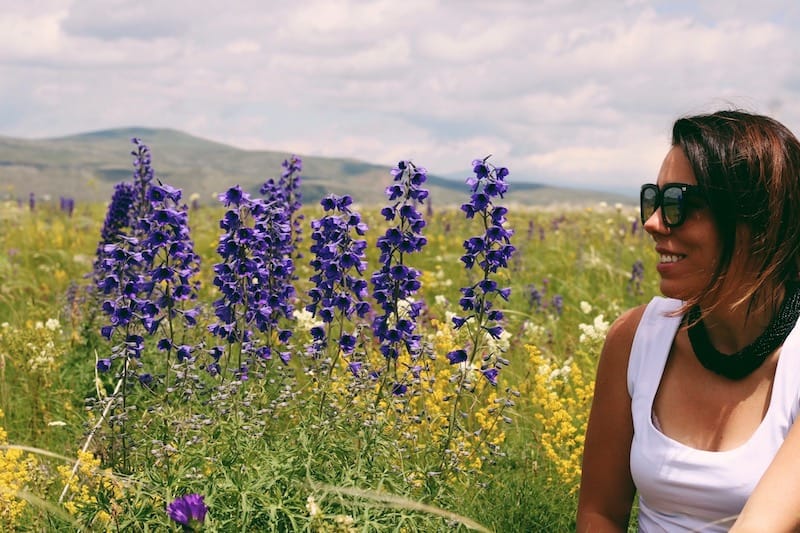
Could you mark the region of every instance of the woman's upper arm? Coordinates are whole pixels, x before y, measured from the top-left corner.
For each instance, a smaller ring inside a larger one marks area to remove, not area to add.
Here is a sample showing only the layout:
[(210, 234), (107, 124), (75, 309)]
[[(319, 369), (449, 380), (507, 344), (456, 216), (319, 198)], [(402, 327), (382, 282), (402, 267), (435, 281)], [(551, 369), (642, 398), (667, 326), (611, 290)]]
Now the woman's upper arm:
[(731, 532), (767, 531), (782, 532), (800, 531), (800, 425), (796, 421), (789, 431), (786, 438), (744, 507)]
[(586, 434), (577, 520), (578, 532), (593, 531), (626, 531), (635, 490), (630, 471), (630, 450), (633, 434), (630, 397), (627, 386), (627, 367), (634, 335), (644, 310), (643, 306), (628, 311), (615, 321), (608, 334), (599, 360), (593, 401)]

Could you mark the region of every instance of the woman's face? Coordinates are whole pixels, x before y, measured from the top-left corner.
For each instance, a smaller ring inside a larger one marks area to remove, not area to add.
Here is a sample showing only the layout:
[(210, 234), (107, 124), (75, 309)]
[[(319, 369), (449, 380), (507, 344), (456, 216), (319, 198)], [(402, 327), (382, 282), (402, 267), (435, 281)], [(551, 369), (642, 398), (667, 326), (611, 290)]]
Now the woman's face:
[[(660, 208), (645, 222), (644, 228), (653, 238), (658, 255), (657, 270), (661, 278), (660, 289), (665, 296), (684, 300), (698, 295), (710, 284), (721, 255), (722, 245), (718, 231), (709, 210), (705, 207), (690, 203), (684, 223), (677, 227), (669, 228), (664, 225)], [(660, 188), (669, 183), (680, 183), (696, 185), (697, 181), (688, 159), (680, 147), (674, 145), (667, 154), (662, 164), (658, 177), (657, 184)]]

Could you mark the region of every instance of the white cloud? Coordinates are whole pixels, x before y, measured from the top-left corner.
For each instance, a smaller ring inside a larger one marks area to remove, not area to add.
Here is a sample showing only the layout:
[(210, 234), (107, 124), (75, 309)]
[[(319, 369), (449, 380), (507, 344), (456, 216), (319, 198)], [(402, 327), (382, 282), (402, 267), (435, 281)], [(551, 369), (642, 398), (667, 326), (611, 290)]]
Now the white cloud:
[(785, 105), (798, 97), (800, 76), (794, 72), (800, 42), (798, 9), (792, 1), (679, 3), (665, 0), (612, 1), (438, 0), (322, 0), (294, 3), (232, 0), (223, 5), (206, 0), (163, 2), (152, 0), (38, 0), (0, 9), (0, 84), (5, 110), (0, 112), (0, 134), (43, 137), (127, 125), (169, 127), (247, 148), (276, 149), (314, 155), (353, 157), (389, 165), (409, 157), (439, 174), (458, 173), (474, 158), (492, 153), (496, 163), (510, 167), (513, 176), (555, 183), (638, 188), (638, 184), (656, 174), (666, 148), (671, 121), (683, 114), (736, 105), (773, 114), (800, 134), (800, 107)]

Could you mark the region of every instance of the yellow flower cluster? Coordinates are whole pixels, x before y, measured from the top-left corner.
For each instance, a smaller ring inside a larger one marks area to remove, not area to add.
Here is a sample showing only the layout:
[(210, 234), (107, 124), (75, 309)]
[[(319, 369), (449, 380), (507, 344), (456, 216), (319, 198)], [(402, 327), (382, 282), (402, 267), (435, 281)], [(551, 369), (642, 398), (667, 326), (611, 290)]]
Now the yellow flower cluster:
[(57, 319), (51, 318), (46, 321), (27, 321), (21, 329), (4, 322), (0, 327), (0, 350), (8, 353), (8, 358), (19, 367), (25, 370), (21, 365), (26, 365), (28, 371), (45, 375), (54, 370), (58, 359), (63, 353), (62, 329), (60, 323)]
[[(31, 479), (31, 473), (36, 466), (36, 460), (29, 454), (24, 454), (20, 449), (0, 450), (0, 527), (4, 531), (14, 531), (18, 520), (24, 509), (26, 504), (25, 500), (19, 497), (19, 493)], [(0, 444), (7, 445), (7, 434), (4, 428), (0, 425)], [(5, 415), (0, 410), (0, 420)]]
[(68, 499), (64, 502), (64, 507), (69, 514), (78, 518), (89, 516), (89, 524), (104, 526), (111, 522), (113, 509), (100, 507), (98, 495), (105, 494), (109, 498), (100, 498), (105, 501), (120, 501), (123, 496), (122, 485), (114, 476), (110, 469), (100, 470), (100, 460), (89, 451), (78, 451), (77, 455), (78, 463), (78, 469), (73, 473), (74, 464), (61, 465), (57, 467), (60, 478), (67, 489)]
[(536, 346), (526, 345), (532, 375), (525, 386), (529, 388), (527, 392), (533, 400), (535, 411), (535, 418), (539, 426), (541, 447), (544, 453), (554, 466), (560, 482), (574, 492), (578, 489), (581, 473), (581, 465), (585, 431), (592, 399), (594, 383), (591, 379), (587, 381), (579, 366), (571, 360), (559, 365), (545, 358)]
[[(405, 413), (407, 433), (412, 444), (411, 451), (421, 454), (428, 454), (442, 448), (448, 439), (447, 462), (448, 476), (453, 477), (458, 473), (474, 472), (482, 469), (485, 461), (505, 440), (505, 434), (502, 428), (502, 406), (504, 401), (498, 397), (496, 390), (482, 375), (478, 368), (468, 368), (464, 365), (457, 370), (465, 373), (464, 378), (465, 387), (455, 422), (457, 426), (450, 430), (456, 386), (453, 381), (454, 369), (444, 355), (462, 344), (461, 335), (446, 323), (433, 318), (431, 322), (432, 332), (427, 336), (437, 356), (421, 376), (417, 392), (410, 397)], [(420, 484), (425, 472), (419, 472), (410, 477)], [(423, 464), (422, 460), (415, 464)]]
[[(465, 364), (457, 369), (449, 363), (445, 354), (460, 345), (460, 334), (443, 321), (431, 319), (432, 331), (426, 336), (436, 354), (436, 358), (417, 361), (414, 369), (409, 368), (409, 355), (402, 349), (400, 357), (388, 371), (388, 375), (396, 374), (397, 380), (408, 384), (408, 390), (403, 394), (394, 396), (388, 388), (394, 384), (395, 378), (379, 379), (365, 387), (363, 377), (354, 378), (343, 359), (339, 358), (336, 366), (328, 376), (312, 376), (311, 388), (318, 394), (323, 393), (324, 407), (368, 420), (373, 427), (381, 427), (384, 434), (398, 441), (398, 463), (407, 481), (413, 486), (421, 487), (427, 475), (444, 465), (449, 480), (460, 474), (482, 470), (485, 460), (506, 440), (502, 425), (504, 400), (499, 398), (495, 388), (487, 381), (478, 368), (468, 368)], [(453, 431), (450, 430), (456, 387), (453, 377), (455, 371), (464, 372), (465, 389), (462, 393)], [(375, 352), (370, 355), (372, 368), (377, 368), (385, 364), (381, 353)], [(420, 471), (411, 471), (413, 465)]]

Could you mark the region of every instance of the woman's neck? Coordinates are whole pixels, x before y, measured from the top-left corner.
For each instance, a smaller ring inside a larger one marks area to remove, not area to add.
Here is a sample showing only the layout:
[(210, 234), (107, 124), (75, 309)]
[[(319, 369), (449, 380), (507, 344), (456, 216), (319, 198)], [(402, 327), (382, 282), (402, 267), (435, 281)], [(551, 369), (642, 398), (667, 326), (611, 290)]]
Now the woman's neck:
[(732, 299), (719, 301), (714, 305), (706, 308), (701, 304), (701, 309), (705, 312), (702, 319), (712, 344), (720, 353), (731, 354), (738, 352), (755, 341), (767, 327), (780, 308), (785, 295), (785, 289), (781, 287), (774, 294), (773, 298), (761, 298), (749, 305), (749, 302), (737, 302)]

